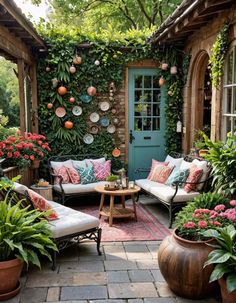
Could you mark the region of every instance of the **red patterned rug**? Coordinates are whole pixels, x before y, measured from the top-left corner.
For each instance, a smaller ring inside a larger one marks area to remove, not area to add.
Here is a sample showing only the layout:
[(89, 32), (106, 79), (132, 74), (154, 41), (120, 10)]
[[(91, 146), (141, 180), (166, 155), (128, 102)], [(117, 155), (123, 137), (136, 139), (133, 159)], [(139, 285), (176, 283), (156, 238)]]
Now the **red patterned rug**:
[[(141, 204), (137, 204), (136, 208), (137, 212), (137, 216), (138, 220), (136, 221), (132, 218), (113, 218), (113, 223), (112, 227), (109, 227), (108, 218), (102, 216), (100, 220), (102, 229), (102, 241), (108, 242), (111, 241), (139, 241), (146, 240), (144, 241), (153, 240), (161, 240), (171, 233), (166, 227), (159, 222), (157, 218), (153, 216), (147, 208)], [(93, 205), (87, 206), (76, 207), (77, 210), (90, 214), (97, 217), (98, 215), (98, 205)]]

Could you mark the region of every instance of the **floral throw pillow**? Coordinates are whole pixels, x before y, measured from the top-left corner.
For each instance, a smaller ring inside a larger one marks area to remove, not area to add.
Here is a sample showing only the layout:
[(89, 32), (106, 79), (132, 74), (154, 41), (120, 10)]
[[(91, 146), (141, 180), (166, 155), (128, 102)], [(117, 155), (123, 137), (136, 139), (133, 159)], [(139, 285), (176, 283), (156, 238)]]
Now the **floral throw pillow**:
[(82, 184), (86, 184), (93, 183), (97, 181), (96, 177), (94, 173), (93, 167), (92, 166), (90, 167), (84, 168), (82, 167), (78, 167), (77, 169), (80, 176), (80, 183)]
[(151, 169), (147, 178), (147, 179), (151, 180), (153, 177), (153, 171), (156, 165), (160, 165), (164, 166), (162, 165), (166, 166), (170, 163), (168, 162), (160, 162), (154, 159), (152, 159), (152, 164)]
[[(166, 184), (170, 186), (175, 182), (177, 181), (182, 182), (186, 181), (187, 178), (189, 174), (189, 169), (186, 169), (180, 170), (176, 168), (172, 171), (172, 172), (168, 178), (166, 182)], [(179, 186), (182, 186), (181, 182), (180, 184), (179, 182)]]
[(65, 168), (67, 169), (67, 172), (70, 179), (73, 185), (74, 184), (79, 184), (80, 182), (80, 176), (78, 172), (75, 168), (69, 167)]
[(40, 211), (46, 211), (50, 210), (51, 211), (49, 215), (45, 216), (47, 220), (51, 221), (59, 218), (56, 212), (52, 207), (47, 201), (46, 199), (37, 193), (30, 189), (28, 189), (28, 193), (31, 200), (35, 208), (39, 210)]
[(111, 173), (111, 160), (108, 160), (103, 163), (93, 162), (93, 167), (96, 178), (99, 181), (105, 180)]
[(156, 165), (153, 170), (152, 175), (150, 180), (153, 181), (161, 183), (165, 183), (167, 179), (171, 173), (174, 167), (173, 166), (157, 165)]
[[(67, 167), (63, 166), (59, 168), (55, 168), (54, 171), (54, 173), (57, 175), (61, 175), (63, 179), (62, 182), (64, 184), (68, 184), (70, 182), (70, 178), (67, 171)], [(54, 181), (57, 184), (59, 184), (60, 179), (57, 176)]]
[[(203, 169), (198, 168), (197, 165), (193, 164), (190, 166), (190, 170), (189, 175), (186, 180), (186, 182), (191, 182), (196, 183), (200, 178), (202, 174), (203, 170)], [(187, 193), (193, 190), (193, 192), (196, 188), (196, 184), (189, 184), (185, 183), (184, 185), (184, 189)]]

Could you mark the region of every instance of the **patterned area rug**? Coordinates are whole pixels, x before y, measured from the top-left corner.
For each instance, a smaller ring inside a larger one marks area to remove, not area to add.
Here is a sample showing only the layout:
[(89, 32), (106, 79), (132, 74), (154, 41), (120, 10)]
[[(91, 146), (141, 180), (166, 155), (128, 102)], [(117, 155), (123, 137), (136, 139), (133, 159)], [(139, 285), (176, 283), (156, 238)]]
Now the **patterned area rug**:
[[(159, 222), (157, 218), (153, 216), (147, 208), (143, 205), (139, 203), (136, 205), (137, 215), (137, 222), (132, 218), (113, 218), (113, 223), (112, 227), (109, 227), (108, 218), (103, 216), (102, 216), (100, 220), (102, 229), (102, 241), (108, 242), (111, 241), (124, 241), (161, 240), (171, 233), (166, 227)], [(98, 205), (93, 206), (82, 206), (75, 209), (92, 215), (98, 217)], [(129, 203), (126, 203), (127, 207), (130, 207)]]

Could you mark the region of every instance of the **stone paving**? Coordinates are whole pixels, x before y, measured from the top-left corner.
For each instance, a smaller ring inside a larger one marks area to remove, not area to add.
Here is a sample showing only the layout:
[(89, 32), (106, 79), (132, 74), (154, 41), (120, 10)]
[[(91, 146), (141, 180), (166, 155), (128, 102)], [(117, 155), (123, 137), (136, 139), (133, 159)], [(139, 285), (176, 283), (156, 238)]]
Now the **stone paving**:
[[(76, 247), (71, 247), (58, 257), (57, 267), (55, 271), (51, 271), (51, 264), (47, 261), (44, 262), (41, 270), (30, 267), (29, 271), (24, 271), (21, 280), (21, 290), (18, 296), (4, 302), (15, 303), (35, 303), (46, 302), (57, 303), (61, 302), (68, 303), (174, 303), (219, 303), (216, 294), (212, 294), (212, 298), (201, 300), (190, 300), (178, 297), (169, 289), (159, 269), (157, 259), (157, 251), (161, 241), (137, 241), (135, 242), (104, 242), (101, 247), (102, 251), (102, 255), (98, 257), (95, 243), (89, 242), (84, 242)], [(153, 204), (149, 208), (158, 213), (158, 219), (167, 225), (167, 211)]]

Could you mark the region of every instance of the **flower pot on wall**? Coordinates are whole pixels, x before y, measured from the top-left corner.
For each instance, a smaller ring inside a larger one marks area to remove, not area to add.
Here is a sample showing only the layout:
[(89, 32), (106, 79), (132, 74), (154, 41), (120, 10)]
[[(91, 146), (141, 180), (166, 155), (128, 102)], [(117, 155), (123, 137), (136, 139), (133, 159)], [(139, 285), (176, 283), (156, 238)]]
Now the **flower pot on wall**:
[(173, 75), (177, 74), (177, 66), (171, 66), (170, 71), (171, 74)]
[[(158, 251), (158, 259), (160, 270), (167, 283), (172, 291), (179, 296), (191, 299), (196, 299), (205, 298), (211, 295), (216, 287), (217, 283), (209, 283), (209, 278), (213, 269), (213, 266), (208, 268), (203, 268), (204, 263), (207, 259), (209, 252), (213, 249), (203, 241), (191, 241), (180, 238), (176, 233), (175, 229), (172, 234), (164, 239), (161, 244)], [(213, 241), (214, 240), (210, 240), (206, 242)]]
[(226, 283), (225, 279), (222, 278), (218, 280), (219, 285), (220, 285), (222, 301), (224, 303), (235, 303), (236, 301), (236, 290), (232, 291), (234, 292), (228, 293), (226, 285)]
[(30, 168), (33, 169), (38, 169), (40, 165), (40, 160), (36, 159), (32, 161)]

